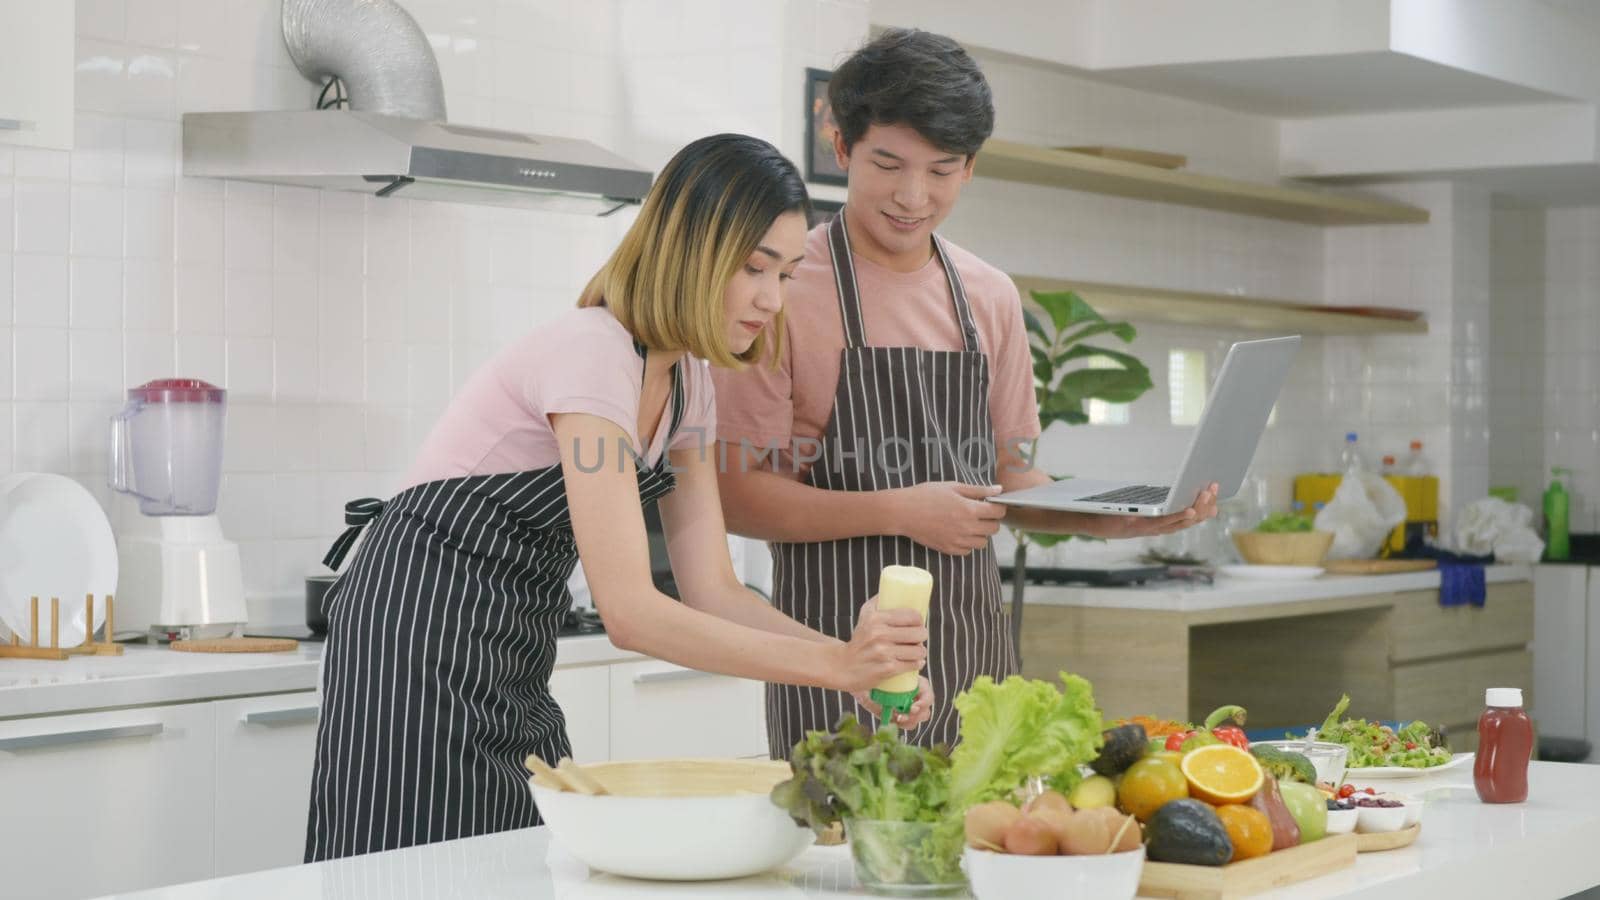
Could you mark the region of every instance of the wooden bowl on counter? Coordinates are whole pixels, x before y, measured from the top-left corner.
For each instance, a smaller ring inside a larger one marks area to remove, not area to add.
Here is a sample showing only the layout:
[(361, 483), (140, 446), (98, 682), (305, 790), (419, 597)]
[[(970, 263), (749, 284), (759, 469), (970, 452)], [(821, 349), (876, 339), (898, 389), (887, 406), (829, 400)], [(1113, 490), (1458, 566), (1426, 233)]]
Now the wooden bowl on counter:
[(1334, 533), (1322, 531), (1273, 533), (1252, 531), (1233, 533), (1232, 538), (1244, 561), (1254, 565), (1295, 566), (1315, 567), (1321, 565), (1334, 539)]
[(786, 864), (815, 840), (811, 831), (798, 825), (769, 799), (772, 788), (792, 775), (788, 764), (780, 761), (723, 759), (676, 759), (585, 764), (577, 768), (606, 791), (598, 795), (563, 790), (541, 775), (529, 780), (540, 814), (562, 848), (590, 868), (628, 877), (659, 880), (720, 880), (756, 874)]

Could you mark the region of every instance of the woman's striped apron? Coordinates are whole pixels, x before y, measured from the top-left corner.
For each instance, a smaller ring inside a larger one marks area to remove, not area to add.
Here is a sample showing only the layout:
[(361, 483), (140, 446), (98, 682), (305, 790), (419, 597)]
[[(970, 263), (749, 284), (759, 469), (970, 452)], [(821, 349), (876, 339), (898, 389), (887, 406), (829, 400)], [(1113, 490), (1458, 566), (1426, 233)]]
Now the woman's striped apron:
[[(962, 351), (934, 351), (913, 347), (868, 346), (843, 214), (830, 224), (829, 244), (845, 336), (834, 406), (819, 456), (806, 476), (806, 483), (827, 490), (862, 491), (900, 488), (930, 481), (958, 481), (977, 486), (994, 484), (996, 461), (988, 399), (990, 375), (961, 279), (937, 236), (933, 242), (948, 282), (963, 338)], [(848, 641), (861, 605), (876, 593), (880, 569), (893, 563), (927, 568), (934, 575), (927, 674), (938, 697), (931, 721), (905, 737), (921, 745), (956, 743), (959, 718), (950, 701), (982, 674), (1002, 678), (1018, 669), (1003, 615), (1002, 592), (992, 542), (965, 556), (946, 555), (900, 536), (869, 536), (815, 543), (773, 543), (774, 603), (779, 609), (812, 628)], [(823, 689), (770, 684), (766, 687), (769, 749), (773, 758), (786, 758), (808, 730), (831, 729), (844, 712), (870, 719), (848, 694)]]
[[(560, 464), (534, 471), (439, 480), (407, 488), (383, 506), (350, 566), (329, 594), (322, 690), (305, 859), (311, 862), (541, 824), (522, 761), (535, 751), (551, 763), (571, 753), (562, 712), (548, 690), (560, 622), (572, 603), (565, 584), (578, 559)], [(634, 460), (642, 503), (669, 494), (675, 484), (667, 453), (685, 407), (679, 365), (672, 369), (671, 420), (661, 457), (652, 468)], [(602, 463), (616, 466), (622, 448), (610, 447)]]

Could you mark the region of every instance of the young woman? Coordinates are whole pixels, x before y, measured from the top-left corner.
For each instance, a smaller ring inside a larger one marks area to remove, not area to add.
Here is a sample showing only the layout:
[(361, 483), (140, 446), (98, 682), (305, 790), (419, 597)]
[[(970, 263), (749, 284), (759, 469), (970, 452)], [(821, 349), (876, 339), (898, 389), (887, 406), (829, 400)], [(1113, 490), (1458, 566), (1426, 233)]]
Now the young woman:
[[(711, 672), (857, 693), (924, 662), (926, 632), (915, 613), (864, 608), (848, 643), (825, 636), (781, 614), (740, 584), (728, 556), (711, 442), (715, 406), (707, 364), (735, 368), (763, 358), (780, 337), (783, 286), (804, 252), (807, 196), (795, 167), (769, 144), (741, 135), (716, 135), (685, 146), (664, 168), (622, 244), (584, 292), (578, 308), (513, 343), (470, 379), (425, 442), (404, 489), (380, 508), (356, 557), (329, 596), (329, 626), (306, 852), (308, 862), (539, 824), (522, 760), (533, 752), (552, 762), (571, 753), (561, 711), (548, 691), (558, 625), (571, 603), (565, 582), (580, 560), (610, 640), (620, 647)], [(681, 604), (652, 586), (642, 504), (659, 501)], [(925, 681), (917, 705), (901, 724), (916, 725), (930, 715), (932, 695)], [(329, 552), (335, 566), (348, 540)]]

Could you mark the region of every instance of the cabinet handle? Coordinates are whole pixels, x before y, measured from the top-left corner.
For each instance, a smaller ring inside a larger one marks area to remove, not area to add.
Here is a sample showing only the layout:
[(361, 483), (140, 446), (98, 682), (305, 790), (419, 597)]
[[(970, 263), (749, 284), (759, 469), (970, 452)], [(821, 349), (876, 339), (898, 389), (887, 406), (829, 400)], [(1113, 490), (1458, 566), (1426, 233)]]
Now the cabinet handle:
[(314, 722), (318, 719), (319, 706), (314, 705), (302, 707), (246, 712), (240, 719), (241, 723), (265, 726)]
[(636, 675), (633, 680), (635, 684), (663, 683), (697, 679), (702, 678), (717, 677), (716, 674), (693, 669), (677, 669), (664, 671), (641, 673)]
[(0, 130), (7, 131), (16, 131), (31, 130), (34, 124), (28, 120), (12, 119), (0, 117)]
[(0, 751), (14, 751), (132, 737), (154, 736), (164, 732), (164, 723), (156, 722), (144, 724), (104, 727), (45, 734), (20, 736), (0, 739)]

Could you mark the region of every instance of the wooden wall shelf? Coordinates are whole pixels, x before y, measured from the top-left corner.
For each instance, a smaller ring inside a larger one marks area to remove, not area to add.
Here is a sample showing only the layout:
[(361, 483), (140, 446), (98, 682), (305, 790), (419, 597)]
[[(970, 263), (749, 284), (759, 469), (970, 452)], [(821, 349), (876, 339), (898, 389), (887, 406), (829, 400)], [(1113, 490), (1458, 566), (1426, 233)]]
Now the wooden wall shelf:
[(1409, 205), (1306, 188), (1287, 187), (1165, 169), (1103, 157), (993, 139), (984, 144), (975, 169), (978, 176), (1217, 210), (1226, 212), (1326, 226), (1376, 224), (1421, 224), (1429, 221), (1429, 211)]
[(1218, 294), (1120, 285), (1022, 275), (1011, 276), (1026, 300), (1029, 291), (1075, 291), (1107, 318), (1183, 324), (1257, 331), (1330, 335), (1423, 334), (1429, 330), (1425, 319), (1410, 320), (1322, 309), (1310, 304)]

